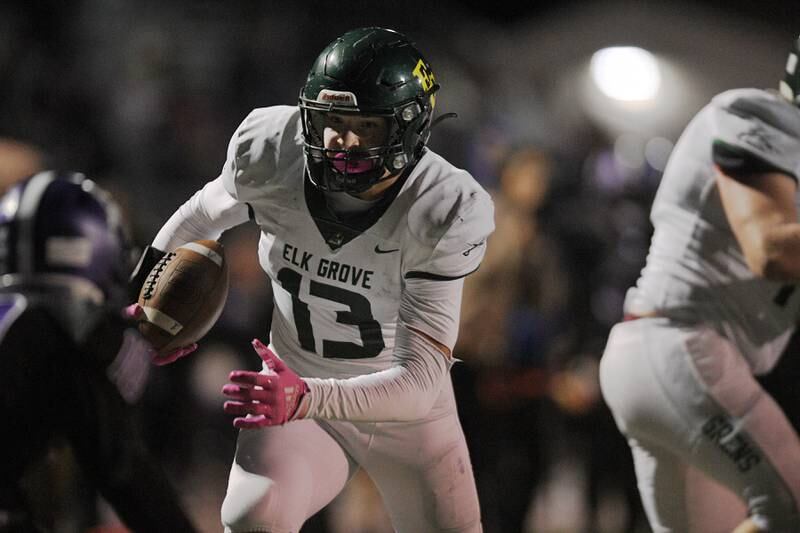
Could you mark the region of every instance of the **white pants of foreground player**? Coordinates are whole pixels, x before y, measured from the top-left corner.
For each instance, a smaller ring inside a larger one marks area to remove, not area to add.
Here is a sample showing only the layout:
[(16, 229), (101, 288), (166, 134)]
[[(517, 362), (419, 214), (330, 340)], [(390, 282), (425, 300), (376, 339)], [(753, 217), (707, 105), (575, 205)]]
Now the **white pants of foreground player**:
[(331, 502), (360, 467), (368, 473), (383, 496), (385, 506), (395, 529), (401, 533), (477, 533), (481, 532), (480, 515), (472, 468), (460, 423), (457, 416), (451, 385), (448, 381), (428, 418), (413, 423), (356, 423), (303, 420), (276, 427), (240, 431), (235, 459), (231, 469), (227, 493), (222, 508), (222, 519), (226, 532), (259, 531), (274, 533), (296, 533), (304, 521)]
[(687, 533), (692, 525), (687, 508), (687, 473), (689, 464), (729, 488), (746, 502), (751, 517), (765, 532), (800, 532), (800, 441), (781, 410), (753, 377), (745, 360), (732, 344), (711, 329), (703, 326), (683, 327), (664, 318), (645, 318), (618, 324), (612, 329), (600, 367), (600, 380), (604, 398), (612, 410), (617, 424), (632, 448), (639, 489), (648, 518), (655, 533)]

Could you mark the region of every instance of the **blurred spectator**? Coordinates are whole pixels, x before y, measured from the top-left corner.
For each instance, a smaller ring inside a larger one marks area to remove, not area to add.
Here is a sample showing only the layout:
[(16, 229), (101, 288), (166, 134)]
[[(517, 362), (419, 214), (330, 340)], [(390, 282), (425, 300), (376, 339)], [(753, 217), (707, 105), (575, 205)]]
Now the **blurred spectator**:
[(541, 222), (540, 213), (548, 198), (553, 162), (547, 154), (533, 147), (525, 147), (514, 151), (505, 159), (499, 178), (499, 188), (493, 195), (496, 207), (496, 231), (490, 239), (482, 267), (465, 282), (459, 342), (454, 353), (467, 364), (455, 366), (453, 374), (461, 408), (461, 417), (473, 457), (486, 532), (523, 532), (530, 503), (546, 472), (547, 405), (550, 359), (560, 340), (568, 298), (568, 280), (565, 276), (559, 243), (548, 234)]
[(621, 318), (624, 292), (643, 266), (652, 229), (647, 214), (660, 174), (646, 165), (634, 168), (622, 165), (603, 136), (597, 133), (583, 164), (579, 180), (573, 184), (569, 195), (557, 198), (558, 212), (554, 213), (551, 223), (567, 258), (566, 267), (570, 273), (569, 344), (553, 364), (552, 397), (560, 415), (565, 446), (560, 450), (568, 461), (578, 466), (583, 482), (582, 500), (587, 512), (582, 524), (584, 532), (593, 532), (602, 528), (602, 505), (612, 493), (624, 503), (613, 512), (616, 530), (630, 533), (637, 530), (644, 517), (628, 447), (616, 429), (611, 414), (600, 395), (598, 377), (598, 364), (609, 328)]
[(14, 139), (0, 137), (0, 195), (11, 186), (26, 177), (30, 176), (44, 168), (44, 155), (41, 150), (34, 146)]

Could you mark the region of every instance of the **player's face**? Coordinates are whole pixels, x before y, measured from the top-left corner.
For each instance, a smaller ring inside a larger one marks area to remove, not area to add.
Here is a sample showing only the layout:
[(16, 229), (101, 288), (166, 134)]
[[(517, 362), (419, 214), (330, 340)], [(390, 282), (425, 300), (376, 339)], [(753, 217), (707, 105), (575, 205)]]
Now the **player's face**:
[[(338, 151), (344, 150), (352, 153), (365, 152), (371, 148), (387, 145), (389, 130), (389, 125), (387, 117), (334, 113), (324, 113), (323, 140), (325, 148)], [(347, 159), (344, 153), (339, 152), (332, 156), (334, 167), (341, 172), (346, 171), (351, 174), (372, 170), (377, 162), (375, 158), (363, 159)]]
[(325, 147), (329, 149), (342, 150), (365, 150), (386, 144), (388, 135), (388, 123), (385, 117), (340, 114), (334, 113), (326, 113), (323, 134)]

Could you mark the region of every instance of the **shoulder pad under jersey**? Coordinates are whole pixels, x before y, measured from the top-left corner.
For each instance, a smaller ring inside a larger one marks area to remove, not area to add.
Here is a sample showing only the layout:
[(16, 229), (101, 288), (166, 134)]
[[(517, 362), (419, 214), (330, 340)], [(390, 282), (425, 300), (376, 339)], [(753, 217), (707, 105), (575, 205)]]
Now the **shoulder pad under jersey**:
[(255, 109), (246, 117), (233, 134), (229, 143), (226, 161), (221, 173), (223, 184), (227, 192), (240, 201), (246, 202), (252, 199), (251, 195), (258, 192), (263, 193), (264, 189), (278, 173), (282, 154), (293, 153), (301, 143), (302, 134), (299, 117), (299, 108), (292, 106), (274, 106)]
[(494, 209), (491, 197), (474, 179), (468, 172), (454, 167), (435, 154), (429, 153), (429, 161), (422, 160), (422, 172), (412, 185), (416, 190), (417, 196), (408, 213), (409, 232), (420, 248), (414, 253), (409, 254), (405, 277), (426, 277), (457, 278), (468, 274), (477, 268), (484, 254), (487, 239), (494, 229)]

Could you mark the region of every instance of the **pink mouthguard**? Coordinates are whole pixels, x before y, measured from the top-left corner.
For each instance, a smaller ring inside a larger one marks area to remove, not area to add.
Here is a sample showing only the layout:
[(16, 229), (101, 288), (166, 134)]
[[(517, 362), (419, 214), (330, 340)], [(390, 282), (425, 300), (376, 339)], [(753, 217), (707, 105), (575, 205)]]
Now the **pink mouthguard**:
[(345, 161), (347, 154), (343, 153), (336, 153), (333, 158), (332, 163), (334, 168), (341, 173), (354, 174), (362, 173), (374, 169), (374, 162), (371, 160), (356, 159), (356, 160)]

